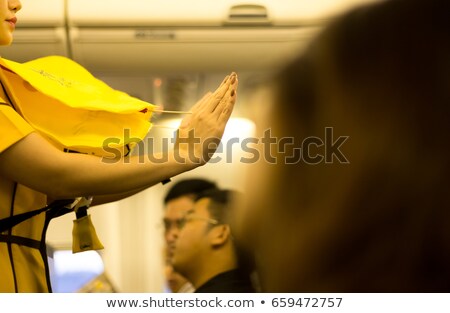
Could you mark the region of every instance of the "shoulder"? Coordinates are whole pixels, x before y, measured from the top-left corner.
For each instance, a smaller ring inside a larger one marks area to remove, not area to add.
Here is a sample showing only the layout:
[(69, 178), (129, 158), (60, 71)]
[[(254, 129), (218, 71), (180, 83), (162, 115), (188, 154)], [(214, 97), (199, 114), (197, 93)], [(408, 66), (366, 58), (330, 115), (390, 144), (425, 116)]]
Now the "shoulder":
[(0, 153), (29, 134), (34, 131), (34, 128), (29, 124), (10, 106), (4, 103), (0, 103), (0, 132), (3, 136), (0, 136)]

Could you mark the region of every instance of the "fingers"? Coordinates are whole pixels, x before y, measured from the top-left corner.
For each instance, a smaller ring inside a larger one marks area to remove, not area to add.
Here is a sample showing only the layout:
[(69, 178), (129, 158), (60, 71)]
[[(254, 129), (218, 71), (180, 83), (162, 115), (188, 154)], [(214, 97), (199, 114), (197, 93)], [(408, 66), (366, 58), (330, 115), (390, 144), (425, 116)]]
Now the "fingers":
[[(214, 93), (209, 92), (202, 97), (191, 109), (194, 116), (197, 116), (197, 114), (210, 114), (217, 120), (221, 116), (223, 111), (226, 110), (231, 112), (233, 108), (236, 97), (236, 93), (237, 83), (238, 82), (236, 73), (232, 73), (226, 76), (220, 85)], [(191, 118), (185, 117), (185, 123), (181, 123), (185, 127)]]
[[(231, 87), (236, 81), (237, 80), (237, 76), (236, 73), (233, 72), (226, 81), (226, 82), (221, 84), (218, 89), (217, 89), (213, 95), (215, 101), (214, 105), (217, 106), (220, 101), (224, 98)], [(214, 107), (212, 111), (210, 112), (214, 111), (215, 107)]]
[[(191, 109), (191, 112), (195, 112), (204, 109), (205, 105), (207, 108), (207, 102), (213, 95), (213, 93), (209, 92), (203, 96)], [(230, 77), (230, 75), (227, 75), (222, 82), (214, 94), (215, 95), (219, 89), (226, 85)]]
[(226, 97), (217, 105), (217, 107), (215, 111), (215, 115), (219, 124), (226, 123), (230, 117), (234, 107), (235, 101), (236, 103), (237, 93), (238, 82), (237, 77), (236, 79), (227, 93)]
[(236, 81), (236, 73), (233, 72), (232, 74), (228, 76), (229, 77), (222, 82), (222, 83), (211, 96), (210, 100), (206, 103), (205, 104), (204, 109), (207, 113), (211, 113), (214, 112), (217, 106), (222, 100), (226, 95), (232, 84), (232, 83)]

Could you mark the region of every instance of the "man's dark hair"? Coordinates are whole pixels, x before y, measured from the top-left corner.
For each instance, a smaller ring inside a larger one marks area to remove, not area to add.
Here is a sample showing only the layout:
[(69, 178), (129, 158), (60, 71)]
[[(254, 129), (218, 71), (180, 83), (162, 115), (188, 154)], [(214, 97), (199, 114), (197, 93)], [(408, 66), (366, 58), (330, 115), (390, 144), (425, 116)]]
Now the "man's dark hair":
[(164, 204), (167, 204), (171, 200), (184, 196), (191, 195), (195, 198), (199, 194), (209, 189), (216, 189), (217, 187), (215, 183), (204, 179), (187, 179), (178, 182), (170, 189), (164, 199)]
[(200, 199), (207, 198), (211, 201), (208, 206), (208, 210), (211, 216), (211, 218), (215, 219), (221, 223), (228, 224), (232, 223), (232, 212), (235, 211), (231, 202), (239, 196), (239, 192), (231, 190), (224, 190), (215, 188), (206, 190), (200, 193), (196, 196), (195, 201), (199, 201)]

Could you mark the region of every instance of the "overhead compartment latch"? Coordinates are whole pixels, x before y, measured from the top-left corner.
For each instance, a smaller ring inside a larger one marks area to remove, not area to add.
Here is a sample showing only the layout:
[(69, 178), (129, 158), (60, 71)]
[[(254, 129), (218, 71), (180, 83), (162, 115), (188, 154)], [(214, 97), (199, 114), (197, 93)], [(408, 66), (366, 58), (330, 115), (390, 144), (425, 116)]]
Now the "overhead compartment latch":
[(267, 8), (263, 5), (249, 4), (244, 4), (240, 5), (237, 5), (230, 7), (228, 19), (226, 22), (227, 25), (262, 25), (270, 24), (270, 22)]

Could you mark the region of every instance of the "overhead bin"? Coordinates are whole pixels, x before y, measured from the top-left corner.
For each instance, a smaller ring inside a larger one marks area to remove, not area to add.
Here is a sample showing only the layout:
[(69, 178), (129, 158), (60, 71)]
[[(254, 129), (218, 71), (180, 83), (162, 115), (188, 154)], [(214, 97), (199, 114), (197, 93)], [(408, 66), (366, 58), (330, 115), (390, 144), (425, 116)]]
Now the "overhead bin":
[(222, 29), (143, 29), (97, 29), (76, 28), (71, 30), (72, 50), (74, 58), (93, 71), (110, 72), (134, 72), (197, 71), (266, 70), (272, 68), (297, 52), (306, 44), (316, 29), (248, 29), (244, 28)]
[(315, 0), (265, 0), (246, 1), (226, 0), (219, 1), (203, 0), (182, 1), (170, 0), (67, 0), (72, 54), (75, 59), (92, 71), (109, 72), (211, 71), (228, 71), (233, 70), (262, 71), (272, 69), (298, 53), (327, 21), (349, 6), (362, 0)]
[(90, 0), (68, 0), (69, 23), (73, 26), (87, 27), (92, 26), (122, 26), (126, 27), (135, 26), (222, 26), (228, 22), (239, 19), (249, 22), (263, 18), (260, 13), (265, 10), (267, 21), (274, 25), (299, 25), (307, 23), (318, 23), (327, 20), (356, 5), (378, 1), (376, 0), (250, 0), (193, 0), (189, 1), (181, 0)]
[(344, 10), (356, 4), (377, 1), (373, 0), (258, 0), (249, 1), (233, 0), (99, 0), (22, 0), (23, 8), (18, 14), (18, 22), (13, 45), (9, 47), (0, 47), (0, 56), (21, 62), (49, 55), (67, 55), (93, 72), (121, 74), (167, 72), (244, 71), (266, 71), (276, 67), (301, 51), (318, 31), (330, 20)]
[(65, 0), (21, 0), (23, 7), (17, 14), (18, 21), (16, 30), (14, 32), (14, 43), (10, 46), (0, 46), (0, 56), (16, 61), (22, 62), (44, 56), (53, 55), (59, 55), (68, 56), (68, 45), (65, 12)]

